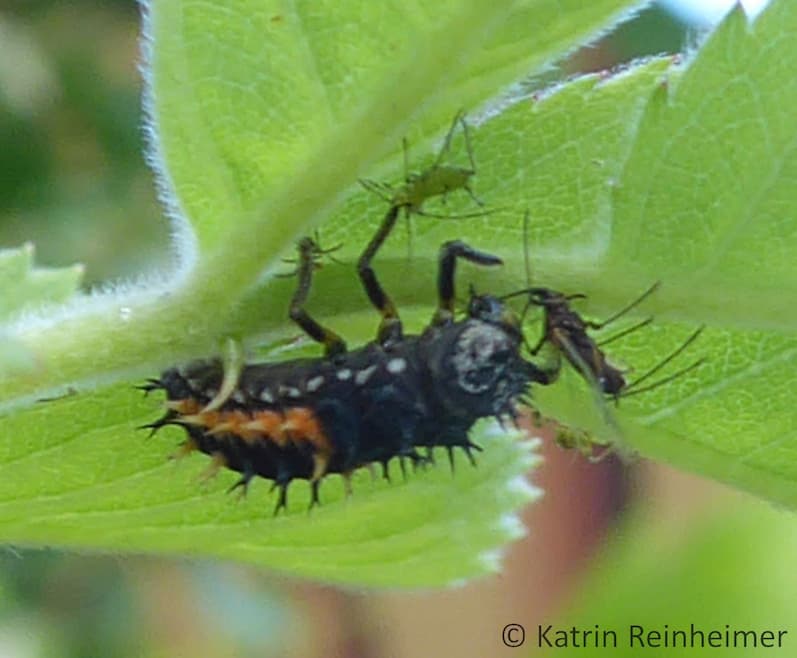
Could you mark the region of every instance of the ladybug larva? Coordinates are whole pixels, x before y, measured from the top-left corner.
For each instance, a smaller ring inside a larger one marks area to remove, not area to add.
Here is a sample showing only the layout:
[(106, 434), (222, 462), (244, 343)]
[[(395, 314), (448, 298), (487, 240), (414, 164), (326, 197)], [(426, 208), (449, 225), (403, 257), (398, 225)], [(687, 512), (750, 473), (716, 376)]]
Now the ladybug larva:
[(307, 237), (298, 242), (297, 287), (290, 305), (290, 318), (326, 349), (324, 357), (273, 363), (253, 363), (242, 366), (235, 386), (223, 401), (211, 403), (220, 391), (225, 372), (220, 359), (200, 360), (169, 369), (142, 387), (147, 391), (163, 389), (167, 397), (166, 415), (148, 426), (154, 431), (165, 425), (180, 425), (188, 433), (181, 452), (199, 451), (212, 457), (216, 466), (229, 468), (242, 475), (236, 486), (245, 489), (255, 475), (272, 481), (279, 492), (275, 513), (286, 507), (288, 486), (293, 479), (307, 479), (311, 485), (311, 506), (319, 502), (319, 486), (325, 475), (339, 473), (348, 481), (354, 469), (375, 464), (385, 465), (394, 457), (418, 463), (428, 460), (417, 450), (445, 447), (451, 456), (454, 448), (461, 448), (472, 460), (471, 449), (481, 449), (468, 439), (469, 430), (480, 417), (516, 418), (518, 403), (528, 395), (531, 383), (549, 384), (550, 373), (537, 367), (520, 354), (524, 341), (518, 317), (496, 296), (471, 294), (464, 318), (456, 319), (454, 311), (456, 263), (460, 258), (482, 266), (498, 266), (502, 260), (459, 241), (445, 242), (439, 252), (438, 307), (429, 325), (418, 335), (405, 335), (397, 309), (377, 279), (371, 262), (395, 225), (402, 205), (393, 203), (358, 262), (358, 273), (367, 295), (382, 317), (376, 340), (350, 351), (341, 337), (312, 318), (304, 308), (320, 250), (315, 241)]

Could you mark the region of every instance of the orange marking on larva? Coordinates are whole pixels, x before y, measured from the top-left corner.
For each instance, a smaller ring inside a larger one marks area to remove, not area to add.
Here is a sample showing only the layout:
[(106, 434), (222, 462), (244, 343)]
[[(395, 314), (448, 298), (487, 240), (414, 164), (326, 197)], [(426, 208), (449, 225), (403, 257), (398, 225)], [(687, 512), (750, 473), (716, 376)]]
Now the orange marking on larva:
[(191, 398), (185, 398), (187, 399), (173, 400), (167, 400), (166, 405), (167, 409), (172, 410), (182, 415), (188, 415), (195, 414), (200, 410), (200, 406), (196, 400)]
[(215, 478), (221, 469), (227, 466), (227, 461), (225, 457), (222, 453), (216, 452), (212, 454), (212, 460), (208, 466), (201, 472), (198, 479), (202, 484), (206, 483)]
[(306, 441), (312, 444), (321, 452), (327, 455), (333, 454), (333, 449), (328, 437), (325, 434), (317, 418), (310, 408), (302, 407), (298, 407), (287, 410), (286, 419), (282, 427), (284, 431), (289, 433), (293, 443), (298, 443), (302, 441)]
[(273, 411), (266, 410), (255, 412), (253, 419), (243, 425), (242, 428), (251, 434), (251, 438), (264, 438), (272, 441), (281, 447), (287, 445), (287, 436), (282, 427), (285, 421), (284, 416), (280, 413)]
[(178, 419), (181, 423), (203, 427), (212, 427), (216, 425), (220, 422), (220, 412), (206, 412), (195, 414), (182, 416)]
[(244, 431), (241, 427), (250, 420), (249, 416), (243, 411), (238, 410), (234, 411), (226, 411), (218, 413), (218, 418), (216, 423), (208, 430), (208, 435), (217, 436), (225, 434), (232, 434), (242, 436)]
[(176, 461), (181, 459), (198, 449), (196, 444), (193, 439), (189, 438), (182, 442), (178, 447), (168, 458)]

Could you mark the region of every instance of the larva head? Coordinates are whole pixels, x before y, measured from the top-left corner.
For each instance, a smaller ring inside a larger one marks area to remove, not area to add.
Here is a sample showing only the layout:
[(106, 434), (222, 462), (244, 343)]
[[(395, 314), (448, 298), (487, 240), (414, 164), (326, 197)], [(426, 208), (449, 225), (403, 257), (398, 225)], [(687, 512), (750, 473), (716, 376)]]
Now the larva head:
[(490, 295), (471, 296), (467, 319), (453, 324), (438, 332), (424, 347), (428, 352), (424, 356), (436, 384), (435, 394), (447, 412), (472, 419), (513, 413), (516, 399), (524, 392), (532, 381), (540, 381), (538, 370), (521, 356), (522, 336), (517, 316), (498, 299)]
[(179, 367), (173, 367), (166, 370), (161, 374), (159, 380), (166, 392), (168, 400), (195, 399), (204, 404), (210, 401), (219, 389), (223, 375), (223, 366), (220, 360), (216, 359), (192, 361)]

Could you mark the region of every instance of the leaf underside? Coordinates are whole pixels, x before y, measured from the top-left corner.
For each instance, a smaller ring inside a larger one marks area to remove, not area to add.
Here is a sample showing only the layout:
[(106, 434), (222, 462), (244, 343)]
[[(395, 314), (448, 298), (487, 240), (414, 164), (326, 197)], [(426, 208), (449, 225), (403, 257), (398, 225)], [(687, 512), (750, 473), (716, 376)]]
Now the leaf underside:
[[(180, 432), (165, 430), (148, 444), (133, 428), (157, 418), (160, 403), (111, 380), (153, 375), (174, 361), (211, 352), (226, 335), (263, 349), (297, 333), (285, 318), (292, 280), (272, 277), (297, 236), (319, 226), (324, 243), (345, 245), (317, 275), (309, 309), (355, 344), (371, 339), (377, 319), (360, 290), (352, 264), (387, 208), (382, 200), (356, 186), (358, 175), (397, 181), (403, 176), (400, 137), (406, 134), (412, 171), (428, 166), (455, 110), (485, 102), (525, 70), (545, 62), (617, 11), (621, 3), (597, 2), (580, 12), (577, 3), (530, 2), (521, 10), (473, 2), (423, 9), (374, 3), (355, 21), (340, 8), (284, 11), (265, 2), (240, 2), (230, 11), (189, 1), (159, 4), (150, 10), (152, 111), (167, 172), (160, 172), (196, 232), (195, 261), (168, 295), (115, 300), (48, 324), (12, 323), (8, 332), (36, 356), (38, 368), (0, 382), (6, 409), (0, 454), (0, 537), (9, 542), (218, 555), (335, 582), (433, 586), (486, 571), (496, 548), (518, 533), (511, 513), (530, 497), (515, 480), (526, 466), (523, 449), (510, 438), (483, 438), (486, 449), (475, 471), (463, 461), (453, 478), (442, 465), (389, 485), (360, 476), (348, 501), (335, 477), (324, 483), (324, 506), (306, 517), (304, 483), (296, 484), (287, 517), (273, 519), (265, 484), (238, 505), (223, 493), (235, 477), (225, 472), (202, 493), (193, 482), (205, 459), (192, 456), (190, 468), (163, 462)], [(646, 455), (729, 482), (793, 507), (797, 502), (792, 378), (782, 375), (794, 367), (795, 222), (795, 125), (787, 112), (797, 102), (796, 55), (788, 44), (797, 24), (794, 3), (777, 2), (750, 27), (740, 10), (732, 13), (687, 64), (654, 58), (614, 76), (583, 76), (537, 98), (508, 100), (470, 131), (477, 165), (474, 190), (492, 212), (472, 219), (412, 218), (412, 260), (403, 230), (398, 230), (377, 260), (378, 273), (404, 313), (409, 331), (419, 331), (433, 306), (437, 248), (454, 237), (501, 256), (504, 267), (488, 270), (463, 265), (457, 279), (462, 294), (470, 281), (481, 291), (506, 292), (527, 285), (523, 244), (529, 248), (533, 284), (590, 296), (580, 308), (597, 318), (608, 316), (658, 280), (661, 290), (605, 336), (650, 314), (655, 324), (606, 347), (613, 362), (642, 374), (677, 347), (697, 325), (707, 325), (702, 338), (661, 375), (705, 356), (706, 364), (678, 380), (612, 407), (620, 431), (603, 422), (589, 392), (572, 369), (552, 388), (533, 391), (543, 412)], [(454, 192), (446, 204), (430, 202), (429, 212), (452, 214), (473, 212), (471, 200)], [(31, 404), (39, 392), (75, 384), (82, 393), (51, 402)], [(461, 133), (456, 133), (449, 158), (467, 165)], [(519, 15), (541, 20), (528, 33), (515, 30)], [(522, 217), (529, 210), (530, 234), (523, 236)], [(429, 66), (411, 65), (421, 52)]]

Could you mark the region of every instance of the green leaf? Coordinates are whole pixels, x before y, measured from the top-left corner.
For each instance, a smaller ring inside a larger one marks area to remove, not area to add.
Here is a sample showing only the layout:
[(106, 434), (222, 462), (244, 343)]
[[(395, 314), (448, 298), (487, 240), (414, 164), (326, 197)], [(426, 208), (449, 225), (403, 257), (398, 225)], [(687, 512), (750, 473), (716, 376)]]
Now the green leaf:
[[(50, 268), (34, 267), (34, 246), (29, 243), (17, 249), (0, 249), (0, 323), (7, 321), (23, 312), (38, 312), (50, 305), (67, 302), (76, 292), (85, 269), (80, 265), (64, 268)], [(0, 375), (13, 372), (30, 371), (34, 366), (34, 354), (12, 335), (0, 329)]]
[(709, 328), (698, 349), (710, 362), (678, 386), (666, 405), (644, 407), (638, 420), (647, 428), (637, 444), (645, 453), (746, 488), (794, 507), (797, 503), (797, 462), (795, 458), (795, 381), (787, 374), (795, 367), (797, 311), (792, 301), (797, 293), (797, 199), (794, 182), (797, 175), (797, 133), (790, 108), (797, 100), (797, 54), (790, 38), (797, 26), (797, 9), (791, 2), (776, 2), (750, 27), (740, 8), (732, 12), (684, 72), (654, 94), (642, 120), (638, 139), (614, 194), (615, 216), (608, 259), (612, 277), (648, 280), (660, 278), (664, 284), (654, 313), (677, 322), (705, 323)]
[(79, 265), (63, 268), (52, 268), (34, 267), (34, 248), (32, 244), (26, 244), (19, 248), (0, 250), (0, 290), (3, 294), (0, 298), (0, 322), (7, 321), (24, 310), (32, 311), (49, 304), (63, 303), (76, 293), (84, 272), (83, 266)]
[[(577, 242), (581, 250), (569, 263), (586, 281), (563, 289), (589, 293), (604, 316), (621, 307), (658, 279), (662, 288), (641, 312), (655, 315), (656, 326), (611, 346), (609, 353), (641, 374), (674, 349), (698, 324), (708, 326), (700, 341), (670, 371), (703, 356), (709, 361), (697, 371), (659, 389), (622, 403), (622, 438), (641, 454), (725, 481), (793, 507), (797, 504), (797, 461), (795, 457), (795, 385), (786, 374), (795, 366), (797, 311), (792, 301), (797, 291), (797, 273), (792, 256), (797, 253), (797, 197), (794, 192), (797, 134), (788, 108), (797, 102), (797, 55), (788, 37), (797, 26), (797, 10), (792, 3), (776, 2), (751, 27), (740, 10), (732, 12), (685, 68), (675, 70), (652, 96), (641, 118), (631, 151), (618, 174), (608, 172), (606, 223), (597, 215), (595, 240)], [(551, 415), (578, 423), (584, 409), (568, 400), (550, 405)], [(561, 171), (550, 176), (560, 183), (568, 180)], [(563, 280), (553, 271), (545, 281)]]
[[(305, 482), (291, 486), (288, 514), (275, 518), (263, 482), (237, 505), (224, 493), (236, 476), (226, 470), (202, 492), (195, 475), (209, 461), (198, 454), (179, 470), (164, 459), (182, 433), (166, 429), (148, 444), (134, 428), (158, 417), (163, 403), (112, 381), (148, 376), (181, 359), (214, 351), (229, 334), (274, 347), (297, 331), (285, 318), (292, 280), (262, 276), (299, 236), (331, 212), (345, 195), (381, 215), (381, 203), (355, 185), (372, 164), (393, 173), (400, 138), (406, 131), (416, 149), (436, 138), (458, 107), (485, 103), (516, 79), (577, 44), (576, 39), (605, 26), (625, 2), (601, 0), (586, 8), (573, 0), (443, 2), (428, 6), (376, 3), (290, 8), (265, 1), (231, 3), (162, 2), (147, 9), (148, 110), (153, 120), (153, 159), (160, 172), (161, 189), (175, 222), (176, 247), (181, 257), (176, 279), (99, 296), (64, 313), (8, 328), (36, 357), (38, 367), (23, 377), (0, 380), (5, 415), (0, 453), (0, 537), (8, 542), (65, 545), (83, 548), (224, 556), (331, 582), (408, 586), (439, 585), (495, 570), (502, 545), (522, 531), (513, 513), (535, 495), (520, 477), (531, 465), (527, 444), (482, 428), (473, 433), (487, 448), (476, 469), (460, 463), (453, 478), (444, 464), (410, 475), (404, 484), (393, 466), (393, 483), (371, 482), (367, 472), (357, 474), (354, 496), (346, 500), (339, 478), (325, 479), (321, 508), (306, 515), (309, 493)], [(355, 345), (373, 337), (375, 314), (366, 307), (350, 266), (325, 265), (312, 298)], [(398, 294), (427, 292), (434, 275), (426, 248), (413, 287), (397, 286)], [(83, 392), (30, 405), (33, 398), (72, 386)], [(352, 222), (345, 210), (328, 221), (330, 236)], [(405, 313), (410, 328), (424, 325), (429, 307), (420, 314)], [(371, 232), (375, 223), (358, 218), (358, 230)], [(392, 286), (395, 262), (384, 269)], [(357, 248), (346, 236), (346, 255)]]
[[(253, 269), (260, 271), (269, 257), (289, 246), (310, 225), (315, 215), (327, 211), (374, 158), (394, 149), (412, 117), (424, 111), (412, 126), (436, 133), (451, 119), (451, 107), (474, 106), (590, 33), (626, 4), (617, 0), (594, 1), (586, 8), (576, 0), (437, 2), (433, 8), (407, 3), (354, 3), (346, 8), (335, 2), (286, 10), (278, 3), (249, 0), (219, 7), (180, 2), (152, 8), (149, 29), (157, 47), (151, 55), (153, 112), (158, 125), (160, 149), (180, 204), (196, 230), (202, 251), (240, 257), (253, 251)], [(257, 207), (258, 240), (253, 242), (242, 215)]]

